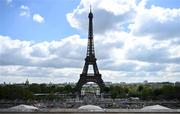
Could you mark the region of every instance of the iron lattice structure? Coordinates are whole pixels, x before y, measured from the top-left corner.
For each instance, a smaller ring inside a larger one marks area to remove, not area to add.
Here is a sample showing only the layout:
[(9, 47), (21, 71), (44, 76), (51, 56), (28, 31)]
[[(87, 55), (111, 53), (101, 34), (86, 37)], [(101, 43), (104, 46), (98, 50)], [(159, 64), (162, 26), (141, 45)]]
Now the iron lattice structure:
[[(82, 86), (88, 82), (93, 82), (99, 85), (100, 89), (100, 92), (103, 92), (103, 90), (105, 86), (105, 85), (101, 77), (101, 74), (99, 72), (96, 61), (97, 60), (95, 56), (94, 44), (93, 35), (93, 15), (91, 11), (90, 9), (90, 12), (88, 16), (89, 20), (89, 24), (88, 37), (87, 54), (86, 53), (85, 63), (83, 69), (82, 74), (80, 74), (80, 78), (77, 84), (76, 83), (75, 91), (79, 93), (80, 95)], [(88, 73), (89, 65), (92, 65), (93, 67), (93, 72), (95, 73)]]

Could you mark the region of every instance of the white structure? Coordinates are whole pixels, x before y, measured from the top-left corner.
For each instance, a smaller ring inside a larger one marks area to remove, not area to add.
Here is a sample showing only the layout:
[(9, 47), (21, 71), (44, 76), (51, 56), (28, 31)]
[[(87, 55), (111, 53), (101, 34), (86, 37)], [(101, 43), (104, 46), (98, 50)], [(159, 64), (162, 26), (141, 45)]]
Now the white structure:
[(17, 111), (33, 111), (38, 110), (38, 108), (33, 106), (27, 105), (19, 105), (17, 106), (11, 107), (10, 110)]
[(80, 107), (77, 109), (86, 110), (102, 110), (102, 108), (98, 106), (92, 105), (85, 105)]
[(151, 106), (147, 106), (142, 108), (142, 110), (167, 110), (171, 109), (160, 105), (153, 105)]

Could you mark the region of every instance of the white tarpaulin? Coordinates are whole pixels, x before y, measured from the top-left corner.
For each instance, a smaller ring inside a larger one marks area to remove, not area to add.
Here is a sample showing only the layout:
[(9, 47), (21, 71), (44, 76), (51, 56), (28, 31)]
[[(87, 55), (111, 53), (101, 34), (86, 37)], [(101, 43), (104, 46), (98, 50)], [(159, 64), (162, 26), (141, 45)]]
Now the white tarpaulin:
[(78, 109), (91, 110), (102, 110), (102, 108), (98, 106), (92, 105), (85, 105), (78, 108)]
[(21, 111), (33, 111), (38, 110), (38, 108), (33, 106), (27, 105), (20, 104), (22, 105), (15, 106), (10, 108), (10, 110)]
[(142, 108), (142, 110), (155, 110), (153, 109), (157, 110), (156, 109), (162, 110), (166, 109), (165, 110), (171, 109), (160, 105), (153, 105), (151, 106), (147, 106)]

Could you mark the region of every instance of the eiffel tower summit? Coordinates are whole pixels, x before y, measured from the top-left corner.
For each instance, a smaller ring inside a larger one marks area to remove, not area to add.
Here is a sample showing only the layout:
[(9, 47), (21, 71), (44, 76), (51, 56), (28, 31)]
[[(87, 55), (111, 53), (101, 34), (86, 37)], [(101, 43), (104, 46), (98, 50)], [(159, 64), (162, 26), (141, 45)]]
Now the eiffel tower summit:
[[(93, 13), (91, 11), (91, 7), (90, 10), (88, 17), (89, 19), (89, 23), (88, 38), (87, 51), (86, 55), (85, 62), (82, 73), (80, 74), (80, 78), (77, 84), (76, 85), (75, 90), (79, 95), (81, 92), (81, 90), (82, 86), (88, 82), (93, 82), (97, 84), (100, 88), (100, 92), (102, 93), (105, 86), (104, 82), (103, 81), (100, 73), (99, 72), (96, 61), (97, 60), (95, 56), (94, 42), (93, 39)], [(91, 64), (93, 68), (93, 73), (88, 73), (89, 67)]]

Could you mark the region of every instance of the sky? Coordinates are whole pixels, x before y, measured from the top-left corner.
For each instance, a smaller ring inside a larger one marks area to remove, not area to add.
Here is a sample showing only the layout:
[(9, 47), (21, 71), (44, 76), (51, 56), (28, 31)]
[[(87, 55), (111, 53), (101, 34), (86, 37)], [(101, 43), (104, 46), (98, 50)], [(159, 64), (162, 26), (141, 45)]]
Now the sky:
[(54, 83), (77, 82), (84, 66), (84, 59), (86, 55), (87, 42), (89, 6), (92, 6), (94, 30), (94, 35), (95, 51), (99, 70), (102, 75), (102, 79), (106, 82), (126, 82), (130, 83), (147, 81), (152, 82), (175, 82), (180, 81), (180, 13), (180, 4), (179, 0), (96, 0), (0, 0), (0, 83), (20, 83), (24, 82), (28, 79), (32, 83)]

